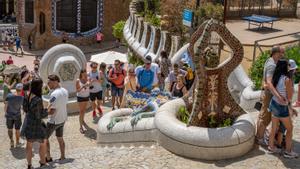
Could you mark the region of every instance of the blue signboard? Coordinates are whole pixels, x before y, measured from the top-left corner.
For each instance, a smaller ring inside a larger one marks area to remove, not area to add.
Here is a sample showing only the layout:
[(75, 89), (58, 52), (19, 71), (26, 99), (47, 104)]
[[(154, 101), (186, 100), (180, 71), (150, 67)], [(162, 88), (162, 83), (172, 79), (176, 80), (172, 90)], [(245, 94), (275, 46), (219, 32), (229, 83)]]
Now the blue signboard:
[(186, 9), (184, 9), (183, 14), (183, 25), (190, 27), (192, 26), (193, 16), (193, 11)]

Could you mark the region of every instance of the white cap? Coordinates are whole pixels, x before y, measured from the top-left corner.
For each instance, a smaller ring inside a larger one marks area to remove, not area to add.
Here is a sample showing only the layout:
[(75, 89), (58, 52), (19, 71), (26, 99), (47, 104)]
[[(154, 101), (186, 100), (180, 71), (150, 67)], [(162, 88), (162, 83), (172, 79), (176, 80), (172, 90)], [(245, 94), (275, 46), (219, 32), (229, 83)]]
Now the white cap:
[(297, 64), (296, 64), (295, 60), (291, 59), (289, 59), (289, 66), (290, 70), (294, 70), (298, 68)]

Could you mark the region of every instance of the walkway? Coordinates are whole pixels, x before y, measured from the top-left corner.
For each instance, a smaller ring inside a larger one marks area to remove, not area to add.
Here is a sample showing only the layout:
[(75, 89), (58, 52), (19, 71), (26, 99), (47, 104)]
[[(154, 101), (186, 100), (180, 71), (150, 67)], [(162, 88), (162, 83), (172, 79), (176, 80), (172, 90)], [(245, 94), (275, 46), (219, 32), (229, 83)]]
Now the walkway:
[[(80, 134), (79, 129), (78, 114), (70, 116), (65, 126), (66, 155), (67, 159), (61, 162), (57, 160), (44, 168), (70, 169), (75, 169), (116, 168), (116, 169), (123, 168), (142, 168), (167, 169), (171, 168), (178, 169), (202, 168), (201, 169), (222, 168), (231, 169), (229, 168), (244, 169), (264, 169), (268, 168), (277, 169), (285, 168), (300, 169), (300, 159), (294, 159), (290, 160), (282, 157), (266, 154), (265, 150), (256, 146), (253, 150), (246, 155), (235, 159), (215, 161), (204, 161), (188, 159), (172, 154), (158, 145), (153, 145), (117, 147), (102, 147), (96, 143), (96, 124), (92, 123), (91, 113), (87, 113), (85, 117), (87, 123), (90, 127), (89, 131), (84, 135)], [(0, 103), (0, 143), (0, 168), (11, 169), (16, 169), (25, 168), (26, 164), (25, 153), (24, 147), (11, 149), (9, 147), (9, 138), (8, 140), (3, 110), (3, 103)], [(300, 152), (300, 121), (298, 117), (295, 121), (294, 140), (295, 147), (297, 152)], [(52, 136), (50, 140), (51, 144), (51, 150), (54, 159), (59, 159), (59, 151), (56, 139)], [(37, 149), (36, 147), (33, 162), (33, 166), (38, 166), (38, 158)], [(107, 113), (111, 108), (107, 104), (104, 109)]]

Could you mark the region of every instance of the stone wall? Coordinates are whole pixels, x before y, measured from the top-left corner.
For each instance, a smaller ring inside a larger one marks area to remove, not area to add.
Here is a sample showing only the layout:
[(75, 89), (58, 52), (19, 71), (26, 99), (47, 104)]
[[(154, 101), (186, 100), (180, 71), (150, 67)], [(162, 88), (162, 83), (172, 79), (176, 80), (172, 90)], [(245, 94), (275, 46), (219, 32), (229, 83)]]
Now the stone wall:
[[(53, 34), (52, 29), (52, 11), (51, 6), (52, 0), (35, 1), (34, 6), (34, 24), (25, 23), (25, 0), (18, 0), (18, 6), (17, 23), (18, 21), (20, 35), (25, 45), (27, 45), (27, 40), (30, 33), (33, 37), (33, 49), (46, 49), (56, 45), (62, 42), (62, 37)], [(103, 18), (103, 26), (102, 31), (104, 35), (104, 40), (107, 41), (113, 40), (114, 38), (112, 34), (112, 26), (120, 20), (126, 20), (129, 15), (128, 5), (129, 7), (130, 0), (103, 0), (103, 11), (104, 9)], [(76, 45), (89, 45), (95, 43), (95, 35), (89, 37), (85, 37), (69, 38), (68, 43)], [(46, 23), (45, 27), (46, 29), (45, 33), (40, 34), (39, 29), (40, 24), (39, 21), (39, 16), (42, 11), (45, 15), (45, 19)]]

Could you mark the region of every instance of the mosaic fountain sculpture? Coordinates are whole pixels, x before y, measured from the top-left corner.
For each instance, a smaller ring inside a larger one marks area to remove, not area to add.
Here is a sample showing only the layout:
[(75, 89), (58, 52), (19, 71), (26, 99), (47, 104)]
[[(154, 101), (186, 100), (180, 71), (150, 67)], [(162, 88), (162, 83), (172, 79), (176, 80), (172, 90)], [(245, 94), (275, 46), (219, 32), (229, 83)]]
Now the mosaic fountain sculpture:
[[(50, 49), (46, 52), (42, 58), (40, 68), (40, 74), (43, 81), (47, 83), (48, 75), (52, 74), (56, 74), (60, 77), (61, 83), (60, 83), (62, 87), (66, 88), (69, 93), (69, 101), (67, 107), (68, 113), (73, 113), (79, 111), (76, 100), (76, 92), (75, 83), (79, 76), (81, 69), (85, 69), (87, 62), (85, 56), (81, 50), (75, 46), (68, 44), (62, 44), (55, 46)], [(44, 96), (43, 98), (46, 103), (48, 100), (48, 96)]]
[[(231, 95), (227, 86), (227, 80), (230, 74), (241, 62), (243, 55), (243, 50), (239, 42), (227, 29), (223, 24), (213, 20), (209, 20), (200, 26), (194, 35), (189, 47), (185, 47), (190, 53), (196, 69), (197, 79), (194, 85), (190, 92), (195, 91), (192, 95), (193, 104), (190, 103), (191, 98), (188, 94), (182, 98), (169, 101), (157, 109), (154, 117), (146, 118), (142, 118), (132, 127), (130, 120), (125, 120), (115, 124), (109, 131), (107, 127), (115, 117), (129, 116), (135, 112), (131, 109), (127, 108), (113, 111), (106, 114), (101, 118), (98, 124), (98, 143), (106, 145), (115, 144), (128, 144), (146, 142), (156, 142), (163, 147), (172, 152), (181, 156), (192, 158), (210, 160), (217, 160), (238, 157), (246, 153), (252, 149), (254, 143), (255, 125), (249, 114), (246, 113), (234, 100)], [(233, 53), (232, 57), (216, 67), (214, 67), (215, 62), (207, 63), (209, 67), (205, 67), (206, 47), (207, 47), (211, 32), (216, 32), (232, 49)], [(236, 119), (230, 127), (213, 128), (207, 128), (207, 120), (208, 116), (214, 116), (220, 121), (225, 118), (231, 117)], [(177, 112), (183, 106), (192, 106), (192, 112), (188, 124), (185, 124), (177, 119)]]

